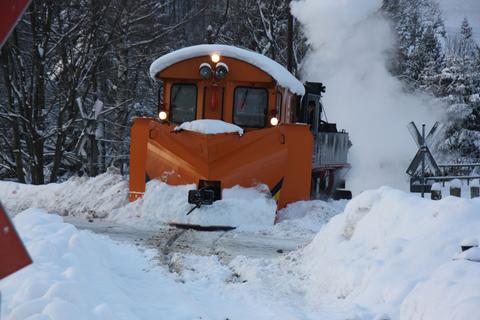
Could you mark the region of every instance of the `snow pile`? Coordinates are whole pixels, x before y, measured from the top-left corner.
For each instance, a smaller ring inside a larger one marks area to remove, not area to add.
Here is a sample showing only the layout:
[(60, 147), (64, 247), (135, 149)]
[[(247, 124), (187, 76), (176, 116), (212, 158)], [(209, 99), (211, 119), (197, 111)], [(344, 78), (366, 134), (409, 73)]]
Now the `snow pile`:
[(472, 249), (459, 256), (460, 246), (465, 239), (480, 238), (480, 200), (471, 200), (449, 197), (439, 201), (431, 201), (385, 187), (378, 190), (364, 192), (348, 203), (345, 212), (333, 218), (298, 256), (297, 266), (306, 276), (306, 290), (308, 302), (314, 305), (344, 310), (344, 315), (356, 319), (470, 319), (472, 315), (480, 313), (480, 263), (465, 259), (477, 257), (474, 253), (464, 256)]
[(236, 276), (215, 257), (176, 256), (172, 263), (179, 275), (153, 265), (156, 251), (148, 250), (142, 253), (135, 246), (115, 242), (105, 237), (78, 230), (71, 225), (62, 222), (62, 218), (39, 209), (30, 209), (15, 216), (14, 222), (35, 263), (0, 281), (2, 304), (0, 319), (48, 320), (79, 320), (90, 319), (94, 320), (177, 319), (191, 320), (210, 319), (295, 319), (298, 310), (289, 307), (287, 299), (279, 300), (273, 299), (268, 292), (262, 294), (258, 288), (246, 285), (236, 280)]
[(8, 211), (13, 214), (32, 207), (40, 207), (62, 215), (98, 217), (105, 217), (116, 208), (122, 207), (127, 203), (128, 187), (128, 181), (114, 168), (109, 168), (106, 173), (93, 178), (87, 177), (72, 177), (68, 181), (61, 183), (55, 183), (43, 185), (30, 185), (11, 182), (0, 181), (0, 200)]
[[(158, 271), (153, 275), (141, 269), (151, 269), (142, 253), (132, 246), (124, 245), (120, 246), (109, 240), (86, 232), (81, 232), (71, 225), (63, 223), (62, 218), (55, 215), (48, 215), (44, 210), (30, 209), (19, 214), (14, 218), (14, 222), (34, 262), (32, 265), (16, 273), (0, 282), (3, 300), (2, 311), (2, 318), (13, 319), (48, 319), (52, 320), (77, 319), (138, 319), (147, 308), (141, 306), (149, 301), (148, 295), (138, 290), (143, 286), (154, 283), (164, 291), (160, 300), (158, 295), (153, 299), (163, 304), (164, 311), (168, 312), (167, 303), (174, 303), (172, 285), (165, 280), (165, 275)], [(147, 315), (143, 313), (143, 319), (147, 319)], [(138, 302), (138, 307), (133, 306)]]
[(279, 85), (289, 89), (294, 93), (298, 95), (304, 95), (305, 89), (302, 83), (297, 79), (285, 68), (275, 61), (265, 56), (255, 52), (231, 46), (223, 45), (199, 45), (181, 49), (162, 56), (153, 62), (150, 67), (150, 75), (152, 79), (160, 72), (172, 65), (191, 58), (203, 56), (209, 56), (215, 53), (224, 56), (241, 60), (251, 64), (257, 67), (270, 75), (276, 80)]
[(323, 100), (329, 119), (333, 120), (348, 131), (353, 144), (349, 156), (352, 168), (347, 179), (350, 188), (355, 193), (368, 189), (387, 185), (404, 189), (407, 184), (404, 171), (417, 151), (406, 129), (406, 125), (413, 120), (418, 123), (433, 124), (436, 116), (429, 107), (430, 102), (421, 97), (405, 93), (401, 82), (390, 74), (386, 66), (389, 52), (393, 52), (395, 37), (388, 22), (376, 13), (382, 4), (382, 0), (321, 0), (292, 1), (292, 12), (305, 27), (305, 32), (312, 49), (304, 61), (303, 78), (312, 81), (318, 81), (326, 84), (327, 92)]
[(277, 217), (277, 224), (268, 230), (264, 230), (264, 233), (269, 233), (283, 236), (284, 237), (301, 237), (310, 238), (316, 234), (332, 217), (342, 212), (348, 202), (347, 200), (331, 201), (312, 200), (314, 201), (301, 201), (290, 204), (285, 208), (279, 211)]
[(147, 185), (146, 192), (143, 198), (120, 209), (116, 210), (110, 215), (110, 219), (123, 223), (133, 224), (146, 228), (156, 228), (159, 224), (172, 223), (194, 224), (205, 226), (231, 226), (238, 227), (242, 230), (257, 230), (272, 226), (275, 218), (276, 208), (276, 203), (266, 192), (269, 188), (244, 188), (237, 186), (233, 188), (223, 190), (222, 199), (209, 206), (204, 206), (195, 210), (189, 216), (185, 215), (194, 205), (187, 203), (188, 191), (196, 189), (196, 185), (171, 186), (157, 180), (152, 180)]
[(175, 131), (179, 131), (184, 130), (191, 131), (204, 134), (211, 134), (234, 133), (238, 133), (241, 137), (245, 131), (241, 128), (236, 125), (219, 120), (205, 119), (196, 120), (189, 122), (185, 122), (175, 128)]

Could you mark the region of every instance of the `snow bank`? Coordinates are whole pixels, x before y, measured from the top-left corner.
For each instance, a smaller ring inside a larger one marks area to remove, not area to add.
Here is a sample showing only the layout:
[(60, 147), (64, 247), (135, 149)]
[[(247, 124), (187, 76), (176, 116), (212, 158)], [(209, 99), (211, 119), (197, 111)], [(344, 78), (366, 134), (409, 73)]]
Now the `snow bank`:
[(400, 317), (403, 319), (415, 320), (428, 319), (443, 319), (447, 320), (456, 319), (472, 319), (476, 317), (480, 314), (480, 271), (479, 262), (471, 262), (463, 260), (448, 263), (439, 267), (429, 276), (427, 280), (418, 284), (407, 297), (402, 305)]
[(378, 190), (364, 192), (349, 202), (344, 213), (336, 216), (322, 229), (312, 242), (298, 255), (299, 267), (306, 276), (308, 285), (305, 289), (309, 303), (316, 305), (330, 305), (356, 319), (469, 319), (480, 312), (480, 263), (462, 259), (458, 260), (458, 254), (462, 240), (480, 237), (480, 200), (469, 200), (449, 197), (439, 201), (432, 201), (385, 187)]
[(114, 168), (109, 168), (107, 172), (98, 176), (93, 178), (87, 177), (72, 177), (68, 181), (61, 183), (55, 183), (43, 185), (31, 185), (0, 181), (0, 200), (9, 212), (13, 214), (32, 207), (40, 207), (59, 214), (64, 215), (98, 217), (106, 217), (113, 209), (121, 207), (127, 203), (128, 187), (128, 181)]
[(347, 200), (331, 201), (312, 200), (314, 201), (301, 201), (290, 204), (285, 208), (279, 211), (277, 218), (278, 223), (269, 230), (264, 230), (265, 233), (268, 233), (280, 235), (284, 237), (300, 237), (311, 238), (334, 216), (342, 212), (348, 202)]
[(143, 198), (120, 209), (116, 210), (111, 214), (110, 218), (121, 223), (132, 223), (145, 228), (156, 228), (159, 224), (172, 223), (184, 223), (208, 226), (233, 226), (243, 230), (257, 230), (272, 226), (275, 218), (276, 202), (261, 188), (246, 188), (236, 187), (223, 190), (223, 199), (210, 206), (204, 206), (194, 211), (187, 217), (186, 213), (194, 206), (187, 202), (189, 190), (195, 189), (196, 185), (171, 186), (157, 180), (152, 180), (147, 185), (146, 192)]
[(244, 132), (243, 129), (233, 124), (229, 123), (220, 120), (204, 119), (200, 119), (202, 120), (197, 120), (189, 122), (185, 122), (175, 128), (175, 131), (179, 131), (184, 130), (191, 131), (204, 134), (212, 134), (233, 133), (237, 133), (241, 136)]
[(255, 66), (269, 74), (276, 80), (279, 85), (289, 89), (294, 93), (298, 95), (304, 95), (305, 89), (302, 83), (297, 79), (286, 69), (278, 63), (267, 57), (258, 53), (236, 47), (224, 45), (198, 45), (174, 51), (159, 58), (152, 63), (150, 67), (150, 77), (155, 80), (155, 76), (164, 69), (174, 64), (194, 57), (209, 56), (214, 53), (224, 56), (237, 59), (242, 60)]
[(35, 263), (0, 281), (2, 304), (0, 318), (14, 320), (83, 320), (87, 319), (98, 320), (116, 319), (120, 320), (175, 319), (183, 320), (208, 319), (295, 319), (298, 311), (290, 307), (287, 299), (276, 300), (258, 290), (235, 280), (236, 276), (215, 257), (175, 256), (172, 263), (179, 275), (154, 265), (156, 250), (139, 251), (135, 246), (115, 242), (105, 237), (84, 231), (79, 231), (71, 225), (62, 222), (62, 218), (39, 209), (30, 209), (15, 216), (14, 222)]
[(166, 223), (189, 223), (203, 225), (222, 225), (235, 226), (244, 231), (259, 231), (283, 237), (289, 236), (310, 238), (333, 216), (343, 210), (346, 202), (330, 202), (316, 201), (291, 204), (279, 214), (279, 223), (273, 227), (276, 211), (276, 205), (269, 195), (266, 187), (250, 188), (235, 187), (223, 190), (223, 200), (196, 210), (187, 217), (186, 213), (193, 207), (187, 202), (189, 190), (195, 189), (196, 185), (178, 186), (170, 186), (156, 180), (149, 182), (144, 199), (129, 204), (127, 200), (128, 188), (127, 180), (111, 168), (107, 173), (94, 177), (74, 177), (63, 183), (42, 185), (29, 185), (0, 181), (0, 200), (12, 215), (31, 207), (39, 207), (61, 215), (90, 218), (101, 218), (146, 229), (154, 229)]
[[(142, 305), (142, 299), (149, 299), (138, 291), (147, 283), (156, 283), (161, 290), (162, 298), (154, 297), (157, 302), (178, 304), (172, 297), (176, 291), (159, 270), (155, 271), (156, 277), (141, 269), (152, 269), (144, 255), (132, 246), (116, 244), (106, 238), (80, 231), (71, 225), (63, 223), (62, 217), (47, 214), (44, 210), (30, 209), (19, 214), (14, 218), (14, 222), (34, 262), (32, 265), (1, 281), (0, 288), (2, 292), (2, 319), (48, 319), (52, 320), (77, 319), (147, 319), (145, 312), (149, 310)], [(139, 294), (136, 298), (133, 294)], [(184, 312), (188, 314), (186, 307)]]

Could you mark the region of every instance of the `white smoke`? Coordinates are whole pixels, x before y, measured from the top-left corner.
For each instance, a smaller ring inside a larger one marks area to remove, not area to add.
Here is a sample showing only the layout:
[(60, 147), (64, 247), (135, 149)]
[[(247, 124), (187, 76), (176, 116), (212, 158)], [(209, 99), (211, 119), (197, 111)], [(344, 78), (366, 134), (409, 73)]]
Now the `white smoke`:
[(302, 76), (304, 80), (322, 82), (328, 87), (323, 101), (329, 121), (337, 123), (339, 128), (344, 128), (349, 132), (353, 146), (350, 150), (349, 157), (352, 167), (347, 179), (347, 186), (355, 193), (368, 189), (386, 185), (404, 189), (408, 189), (408, 176), (404, 173), (416, 151), (416, 147), (405, 126), (410, 122), (433, 124), (437, 118), (425, 97), (405, 93), (399, 80), (393, 77), (387, 69), (388, 52), (391, 52), (395, 42), (395, 36), (388, 21), (377, 13), (381, 5), (381, 0), (303, 0), (292, 3), (292, 13), (304, 26), (307, 38), (312, 48), (303, 65)]

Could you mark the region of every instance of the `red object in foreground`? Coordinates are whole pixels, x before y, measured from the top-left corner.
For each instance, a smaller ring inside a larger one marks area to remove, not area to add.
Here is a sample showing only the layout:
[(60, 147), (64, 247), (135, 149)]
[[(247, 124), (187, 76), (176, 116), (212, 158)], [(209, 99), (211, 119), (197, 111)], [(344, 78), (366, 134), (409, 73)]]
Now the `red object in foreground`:
[(30, 0), (1, 0), (0, 3), (0, 49), (4, 43), (11, 31), (15, 26), (17, 22), (22, 15), (25, 10), (30, 2)]
[(32, 261), (29, 255), (15, 229), (11, 221), (0, 203), (0, 280), (28, 265), (32, 263)]

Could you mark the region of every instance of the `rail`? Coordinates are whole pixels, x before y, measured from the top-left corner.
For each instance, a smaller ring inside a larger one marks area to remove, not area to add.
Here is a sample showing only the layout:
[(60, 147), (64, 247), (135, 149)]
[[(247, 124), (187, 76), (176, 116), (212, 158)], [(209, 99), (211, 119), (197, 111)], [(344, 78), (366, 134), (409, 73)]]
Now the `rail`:
[(343, 166), (348, 163), (347, 158), (349, 146), (349, 138), (347, 133), (343, 132), (318, 132), (315, 136), (312, 163), (314, 167), (335, 166)]
[(480, 176), (476, 175), (478, 176), (451, 176), (429, 177), (425, 177), (426, 182), (427, 181), (430, 181), (441, 182), (444, 187), (445, 185), (445, 183), (452, 180), (457, 179), (461, 180), (465, 180), (467, 181), (467, 185), (469, 185), (471, 180), (475, 180), (480, 179)]

